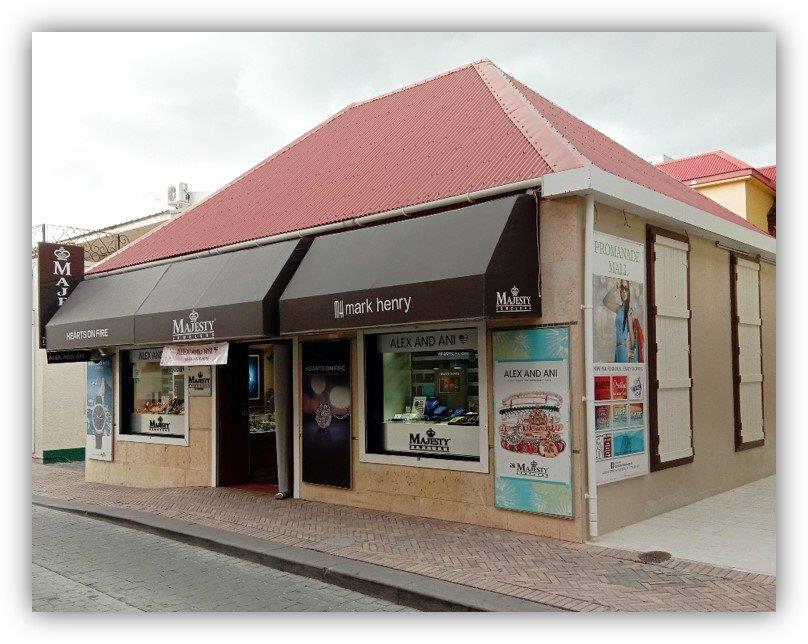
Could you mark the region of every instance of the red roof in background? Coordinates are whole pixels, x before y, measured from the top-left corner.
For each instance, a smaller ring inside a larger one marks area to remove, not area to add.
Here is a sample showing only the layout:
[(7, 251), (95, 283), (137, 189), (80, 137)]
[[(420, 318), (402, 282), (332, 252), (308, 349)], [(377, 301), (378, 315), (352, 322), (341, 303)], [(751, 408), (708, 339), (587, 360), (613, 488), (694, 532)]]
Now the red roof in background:
[[(753, 176), (775, 190), (776, 186), (775, 177), (771, 176), (743, 161), (725, 152), (719, 150), (700, 154), (659, 164), (656, 167), (678, 180), (682, 182), (693, 183), (703, 183), (710, 180), (717, 180), (741, 176)], [(776, 166), (768, 166), (774, 170), (772, 174), (776, 174)]]
[(772, 182), (774, 188), (776, 189), (777, 169), (777, 165), (771, 165), (758, 168), (757, 170), (766, 177)]
[(94, 267), (90, 272), (100, 272), (369, 215), (503, 185), (591, 163), (609, 172), (751, 229), (758, 228), (676, 180), (502, 72), (489, 61), (481, 61), (346, 108), (181, 215), (133, 242)]

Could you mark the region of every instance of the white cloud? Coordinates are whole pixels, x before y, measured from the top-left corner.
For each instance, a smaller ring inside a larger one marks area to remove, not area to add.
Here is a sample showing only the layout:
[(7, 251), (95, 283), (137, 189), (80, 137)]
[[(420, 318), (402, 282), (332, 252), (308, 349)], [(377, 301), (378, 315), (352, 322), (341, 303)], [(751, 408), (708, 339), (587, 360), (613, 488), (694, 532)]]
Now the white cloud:
[(643, 156), (664, 152), (674, 157), (720, 147), (758, 166), (775, 161), (775, 40), (772, 34), (717, 34), (409, 33), (149, 34), (47, 33), (33, 36), (33, 221), (94, 227), (113, 223), (142, 213), (135, 211), (144, 192), (162, 191), (171, 181), (188, 180), (192, 189), (216, 189), (344, 106), (486, 56), (531, 87)]

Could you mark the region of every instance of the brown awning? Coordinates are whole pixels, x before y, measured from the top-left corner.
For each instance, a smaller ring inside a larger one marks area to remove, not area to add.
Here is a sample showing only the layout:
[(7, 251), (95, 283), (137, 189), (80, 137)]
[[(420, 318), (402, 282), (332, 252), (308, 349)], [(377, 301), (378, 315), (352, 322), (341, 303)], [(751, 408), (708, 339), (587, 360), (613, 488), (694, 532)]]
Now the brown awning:
[(539, 316), (540, 310), (537, 206), (533, 196), (519, 195), (495, 200), (435, 215), (324, 236), (316, 239), (280, 299), (280, 330), (282, 334), (494, 316), (498, 317)]
[(130, 345), (134, 343), (134, 316), (138, 308), (168, 269), (164, 265), (118, 274), (83, 280), (46, 325), (46, 342), (48, 350), (90, 349), (113, 346)]
[(67, 349), (232, 339), (263, 337), (277, 333), (278, 299), (310, 243), (309, 239), (284, 242), (123, 273), (90, 279), (80, 284), (47, 326), (48, 349)]

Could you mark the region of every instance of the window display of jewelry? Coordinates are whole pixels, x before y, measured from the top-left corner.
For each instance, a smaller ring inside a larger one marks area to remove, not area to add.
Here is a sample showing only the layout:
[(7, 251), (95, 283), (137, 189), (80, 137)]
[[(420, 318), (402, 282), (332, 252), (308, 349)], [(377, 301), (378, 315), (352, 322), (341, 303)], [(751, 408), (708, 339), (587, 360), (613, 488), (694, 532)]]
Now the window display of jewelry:
[(276, 430), (276, 425), (274, 416), (274, 412), (266, 411), (263, 408), (249, 411), (249, 430), (251, 434), (259, 434), (275, 432)]

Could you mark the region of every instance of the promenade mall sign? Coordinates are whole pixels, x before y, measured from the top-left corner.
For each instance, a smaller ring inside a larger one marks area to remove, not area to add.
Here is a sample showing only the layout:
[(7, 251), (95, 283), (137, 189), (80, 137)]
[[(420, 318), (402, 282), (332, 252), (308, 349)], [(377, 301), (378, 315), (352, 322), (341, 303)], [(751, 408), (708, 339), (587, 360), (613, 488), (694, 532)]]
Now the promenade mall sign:
[(84, 248), (80, 246), (62, 244), (42, 243), (37, 244), (38, 305), (39, 347), (46, 348), (45, 327), (47, 323), (64, 303), (69, 295), (84, 278)]
[(187, 345), (170, 345), (163, 348), (160, 360), (161, 366), (189, 366), (212, 365), (222, 365), (227, 364), (228, 356), (229, 342)]
[(593, 281), (593, 331), (596, 457), (599, 485), (646, 474), (649, 470), (648, 460), (646, 347), (645, 248), (643, 244), (598, 232), (594, 236)]

